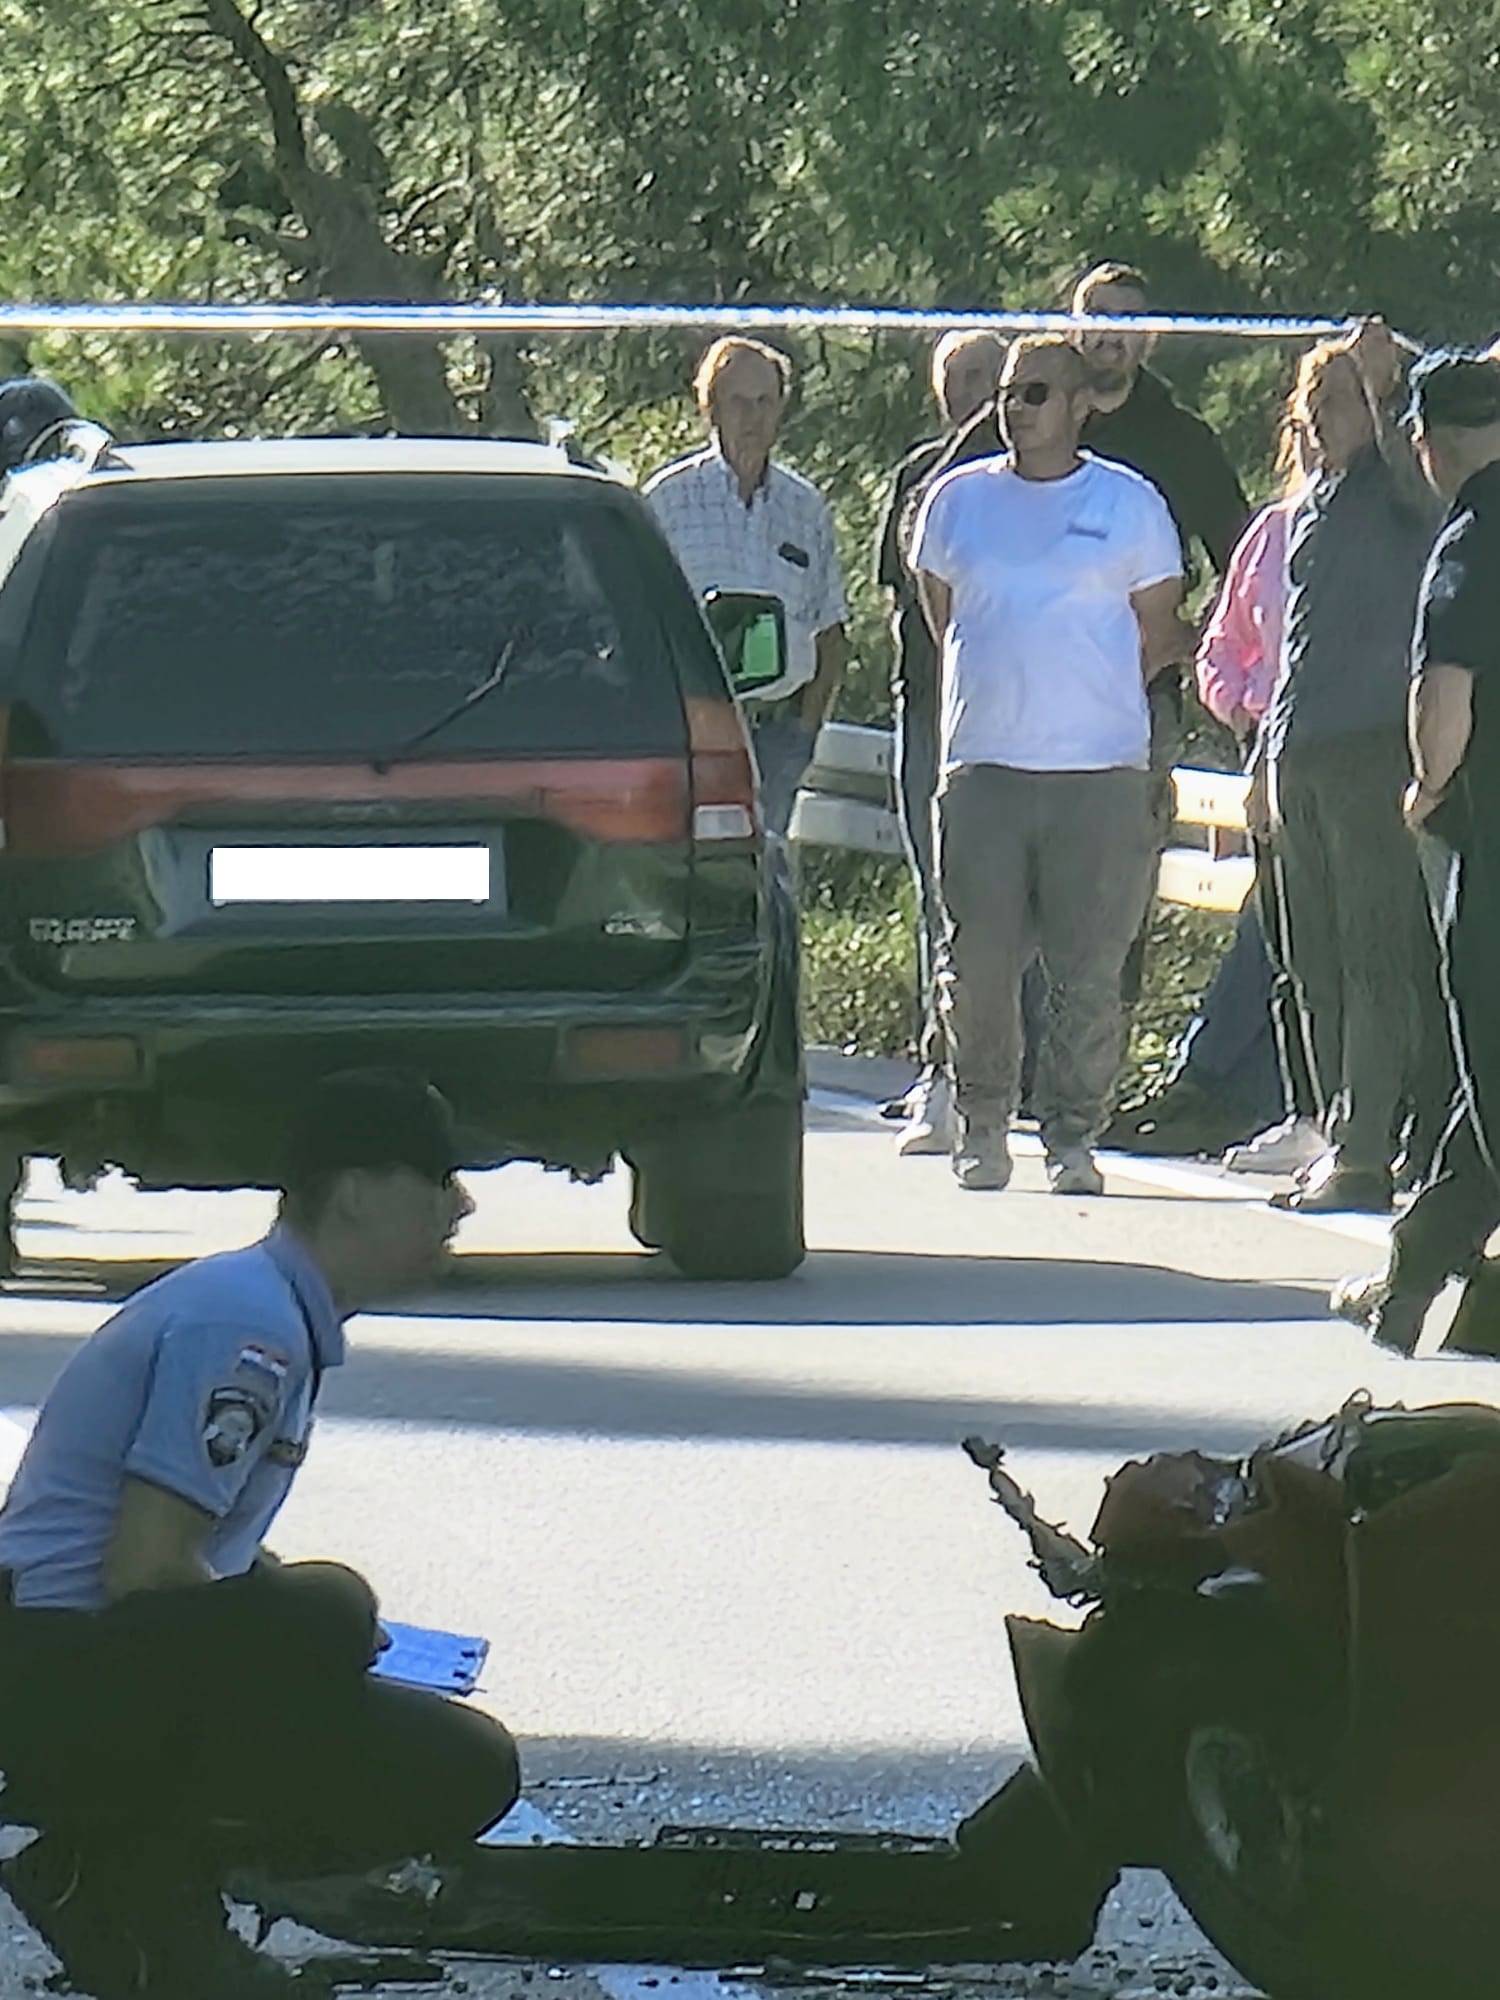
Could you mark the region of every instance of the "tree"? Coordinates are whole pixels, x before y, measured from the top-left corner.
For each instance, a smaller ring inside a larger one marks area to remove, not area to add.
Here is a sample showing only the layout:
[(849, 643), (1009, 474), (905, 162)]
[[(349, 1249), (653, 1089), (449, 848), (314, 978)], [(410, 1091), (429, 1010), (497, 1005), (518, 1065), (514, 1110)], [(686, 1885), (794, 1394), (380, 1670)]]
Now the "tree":
[[(324, 299), (378, 302), (437, 302), (453, 296), (445, 280), (446, 253), (403, 245), (441, 191), (425, 190), (416, 205), (387, 228), (382, 213), (390, 205), (394, 173), (370, 120), (349, 102), (333, 97), (318, 104), (315, 121), (338, 155), (335, 167), (322, 166), (313, 155), (304, 111), (287, 64), (233, 0), (200, 0), (205, 33), (224, 44), (263, 96), (272, 136), (269, 179), (259, 197), (295, 214), (301, 230), (268, 227), (238, 210), (235, 225), (243, 238), (281, 258), (294, 280)], [(470, 429), (448, 377), (441, 344), (420, 335), (359, 335), (355, 343), (377, 381), (387, 417), (395, 430), (431, 434)], [(503, 349), (492, 349), (483, 405), (487, 423), (512, 436), (535, 434), (519, 382), (503, 363)]]
[[(1380, 308), (1414, 331), (1483, 331), (1496, 244), (1496, 0), (1134, 0), (1015, 0), (977, 11), (965, 0), (698, 1), (681, 8), (618, 0), (268, 0), (252, 14), (241, 0), (0, 0), (11, 63), (0, 77), (0, 184), (8, 198), (0, 282), (12, 296), (855, 299), (947, 304), (1052, 304), (1081, 265), (1108, 251), (1144, 263), (1164, 300), (1217, 308)], [(533, 406), (569, 416), (593, 444), (644, 462), (692, 434), (683, 392), (696, 343), (668, 336), (432, 345), (388, 336), (347, 342), (37, 342), (31, 354), (87, 381), (100, 413), (151, 431), (264, 426), (522, 430)], [(835, 491), (852, 536), (865, 537), (888, 463), (926, 422), (920, 343), (844, 339), (790, 341), (801, 379), (790, 446)], [(1286, 356), (1171, 343), (1159, 362), (1227, 422), (1251, 477), (1264, 459)]]

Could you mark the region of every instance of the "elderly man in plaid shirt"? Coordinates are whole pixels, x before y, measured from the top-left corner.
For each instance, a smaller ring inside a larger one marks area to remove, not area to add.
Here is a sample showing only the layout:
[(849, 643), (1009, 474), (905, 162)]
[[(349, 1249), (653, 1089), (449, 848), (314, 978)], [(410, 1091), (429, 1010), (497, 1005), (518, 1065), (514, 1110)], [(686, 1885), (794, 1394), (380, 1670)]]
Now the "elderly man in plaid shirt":
[(644, 496), (690, 582), (701, 597), (713, 590), (757, 592), (779, 597), (785, 608), (787, 654), (785, 675), (745, 704), (761, 775), (763, 811), (768, 830), (785, 835), (800, 781), (811, 760), (817, 732), (832, 706), (845, 668), (847, 605), (828, 504), (809, 482), (771, 459), (791, 381), (790, 363), (776, 349), (743, 337), (716, 340), (703, 356), (694, 381), (699, 407), (712, 436), (708, 447), (661, 468), (644, 484)]

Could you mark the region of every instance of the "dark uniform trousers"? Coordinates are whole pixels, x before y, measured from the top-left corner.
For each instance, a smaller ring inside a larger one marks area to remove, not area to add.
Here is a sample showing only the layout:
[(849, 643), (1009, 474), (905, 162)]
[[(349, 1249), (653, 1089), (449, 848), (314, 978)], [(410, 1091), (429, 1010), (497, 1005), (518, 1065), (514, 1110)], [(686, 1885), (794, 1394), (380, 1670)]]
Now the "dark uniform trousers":
[(939, 778), (939, 724), (935, 689), (907, 684), (897, 687), (893, 701), (897, 815), (916, 889), (916, 930), (919, 1016), (917, 1034), (918, 1058), (924, 1068), (943, 1066), (944, 1040), (938, 1005), (938, 972), (947, 943), (937, 878), (935, 848), (935, 802)]
[(496, 1720), (445, 1698), (384, 1683), (366, 1672), (377, 1645), (376, 1604), (362, 1578), (333, 1564), (297, 1564), (194, 1587), (136, 1593), (99, 1613), (9, 1608), (0, 1613), (0, 1756), (10, 1814), (86, 1844), (123, 1839), (179, 1848), (214, 1866), (254, 1865), (287, 1873), (338, 1871), (456, 1846), (482, 1832), (514, 1803), (519, 1787), (516, 1745)]
[(1500, 1222), (1500, 1097), (1500, 859), (1478, 843), (1461, 857), (1428, 835), (1425, 843), (1429, 857), (1442, 852), (1447, 893), (1439, 899), (1443, 981), (1459, 1074), (1459, 1095), (1433, 1178), (1394, 1228), (1389, 1276), (1394, 1290), (1435, 1294), (1450, 1276), (1470, 1275), (1478, 1266), (1488, 1240)]
[(1316, 1118), (1319, 1109), (1290, 966), (1285, 899), (1280, 880), (1280, 865), (1272, 842), (1256, 838), (1251, 843), (1256, 868), (1253, 895), (1250, 903), (1270, 974), (1269, 1015), (1281, 1085), (1283, 1114), (1288, 1117)]
[(1356, 1172), (1388, 1172), (1405, 1109), (1413, 1105), (1421, 1128), (1413, 1141), (1424, 1166), (1433, 1151), (1448, 1105), (1448, 1044), (1437, 976), (1437, 955), (1414, 844), (1401, 818), (1399, 799), (1409, 776), (1409, 756), (1401, 732), (1371, 732), (1302, 746), (1280, 759), (1276, 773), (1280, 823), (1275, 844), (1285, 908), (1285, 937), (1313, 1084), (1341, 1166)]

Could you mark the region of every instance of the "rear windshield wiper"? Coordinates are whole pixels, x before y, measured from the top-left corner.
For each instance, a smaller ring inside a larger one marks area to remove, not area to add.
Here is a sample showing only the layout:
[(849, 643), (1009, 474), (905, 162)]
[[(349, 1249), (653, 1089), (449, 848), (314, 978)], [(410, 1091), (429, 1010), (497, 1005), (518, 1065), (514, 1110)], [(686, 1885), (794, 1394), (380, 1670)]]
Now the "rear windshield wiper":
[(375, 755), (371, 760), (374, 773), (383, 776), (397, 763), (405, 760), (476, 705), (496, 692), (506, 679), (522, 635), (518, 630), (506, 640), (487, 676), (450, 707), (389, 751)]

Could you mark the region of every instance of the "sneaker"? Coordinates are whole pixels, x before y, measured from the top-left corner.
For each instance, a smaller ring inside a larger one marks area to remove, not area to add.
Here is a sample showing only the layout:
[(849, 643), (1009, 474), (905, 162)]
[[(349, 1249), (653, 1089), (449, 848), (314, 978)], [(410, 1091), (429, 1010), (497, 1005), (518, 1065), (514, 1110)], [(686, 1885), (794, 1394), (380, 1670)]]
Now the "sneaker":
[(1153, 1097), (1115, 1114), (1097, 1141), (1102, 1148), (1140, 1155), (1186, 1157), (1222, 1153), (1226, 1146), (1245, 1132), (1247, 1120), (1185, 1075)]
[(1053, 1193), (1066, 1196), (1101, 1196), (1105, 1190), (1103, 1178), (1091, 1154), (1085, 1149), (1079, 1149), (1047, 1158), (1047, 1176)]
[(1392, 1179), (1389, 1171), (1365, 1171), (1336, 1167), (1332, 1171), (1291, 1192), (1273, 1194), (1268, 1206), (1281, 1211), (1304, 1214), (1328, 1214), (1352, 1212), (1387, 1215), (1393, 1208)]
[(897, 1150), (900, 1157), (947, 1155), (952, 1151), (954, 1140), (954, 1122), (951, 1086), (945, 1074), (939, 1074), (930, 1081), (914, 1104), (912, 1123), (899, 1139)]
[(1343, 1280), (1330, 1291), (1331, 1312), (1366, 1330), (1379, 1347), (1408, 1356), (1416, 1349), (1428, 1309), (1433, 1302), (1432, 1294), (1402, 1290), (1393, 1285), (1387, 1270)]
[(1329, 1300), (1330, 1310), (1333, 1314), (1361, 1327), (1368, 1327), (1390, 1293), (1389, 1272), (1382, 1270), (1374, 1273), (1357, 1275), (1341, 1280), (1331, 1288)]
[(955, 1145), (952, 1156), (952, 1170), (958, 1185), (968, 1191), (1000, 1191), (1007, 1187), (1013, 1173), (1006, 1132), (974, 1127)]
[(1275, 1175), (1296, 1174), (1306, 1170), (1328, 1151), (1328, 1144), (1317, 1124), (1312, 1119), (1299, 1117), (1282, 1121), (1244, 1144), (1231, 1147), (1223, 1154), (1223, 1164), (1227, 1170), (1243, 1173)]
[(929, 1068), (924, 1068), (905, 1090), (896, 1096), (881, 1103), (878, 1114), (883, 1120), (891, 1122), (907, 1122), (915, 1116), (918, 1108), (934, 1080), (935, 1072)]

